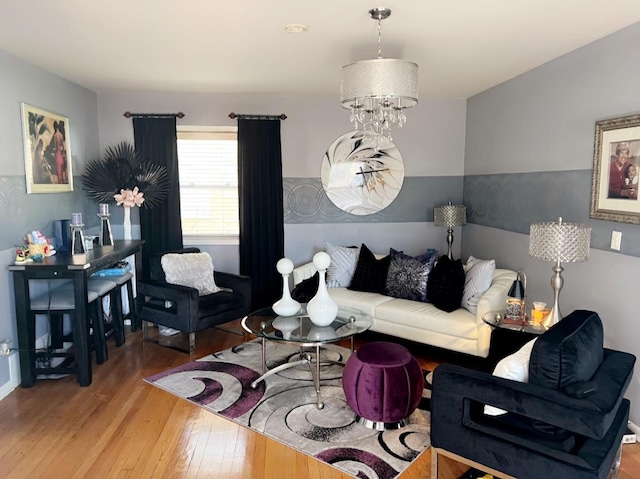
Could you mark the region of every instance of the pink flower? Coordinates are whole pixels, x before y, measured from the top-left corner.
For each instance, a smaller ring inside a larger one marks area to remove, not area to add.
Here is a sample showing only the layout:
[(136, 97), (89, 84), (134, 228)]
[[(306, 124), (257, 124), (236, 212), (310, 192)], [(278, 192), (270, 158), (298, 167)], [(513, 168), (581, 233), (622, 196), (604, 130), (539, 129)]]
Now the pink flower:
[(121, 189), (119, 194), (113, 195), (117, 205), (122, 205), (127, 208), (131, 207), (136, 206), (140, 207), (144, 201), (143, 197), (144, 193), (140, 192), (136, 185), (133, 190), (125, 189)]

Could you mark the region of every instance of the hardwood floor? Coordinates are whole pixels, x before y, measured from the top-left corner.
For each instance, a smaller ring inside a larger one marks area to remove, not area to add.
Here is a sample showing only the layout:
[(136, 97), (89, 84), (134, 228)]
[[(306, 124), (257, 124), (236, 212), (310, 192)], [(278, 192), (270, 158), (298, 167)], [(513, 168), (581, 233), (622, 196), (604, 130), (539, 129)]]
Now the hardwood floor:
[[(101, 365), (94, 365), (93, 385), (83, 388), (78, 386), (74, 376), (53, 380), (38, 380), (32, 389), (18, 388), (0, 402), (0, 478), (31, 478), (190, 478), (345, 479), (349, 477), (333, 468), (146, 383), (143, 378), (208, 354), (234, 346), (251, 338), (243, 335), (238, 320), (223, 326), (235, 333), (214, 329), (197, 334), (197, 350), (191, 356), (150, 342), (143, 342), (140, 331), (127, 334), (126, 344), (119, 349), (109, 342), (109, 360)], [(635, 478), (640, 468), (640, 443), (623, 446), (621, 479)], [(401, 479), (430, 478), (430, 454), (428, 450), (402, 475)], [(455, 479), (468, 468), (464, 465), (442, 458), (439, 479)], [(431, 369), (439, 363), (425, 347), (406, 343), (425, 369)], [(363, 341), (381, 338), (371, 333), (358, 340)]]

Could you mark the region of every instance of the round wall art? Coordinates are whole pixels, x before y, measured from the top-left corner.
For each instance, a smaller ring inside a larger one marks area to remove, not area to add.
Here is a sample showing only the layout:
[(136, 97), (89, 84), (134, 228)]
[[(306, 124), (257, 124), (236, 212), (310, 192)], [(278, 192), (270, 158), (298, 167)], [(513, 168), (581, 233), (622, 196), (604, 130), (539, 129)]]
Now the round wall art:
[(404, 177), (404, 167), (402, 158), (396, 146), (385, 136), (371, 132), (365, 132), (356, 130), (342, 135), (331, 144), (323, 158), (321, 169), (321, 178), (323, 187), (330, 200), (340, 209), (353, 215), (368, 215), (378, 212), (390, 205), (400, 192)]

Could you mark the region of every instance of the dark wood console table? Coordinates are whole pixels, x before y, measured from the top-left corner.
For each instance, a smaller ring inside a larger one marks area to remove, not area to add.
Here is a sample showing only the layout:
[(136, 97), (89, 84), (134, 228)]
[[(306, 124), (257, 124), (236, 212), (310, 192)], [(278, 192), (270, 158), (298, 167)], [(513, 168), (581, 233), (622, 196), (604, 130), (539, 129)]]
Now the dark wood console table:
[(90, 386), (92, 379), (90, 351), (88, 341), (86, 317), (87, 309), (87, 280), (93, 272), (106, 268), (131, 255), (136, 255), (136, 266), (141, 265), (141, 249), (144, 241), (136, 240), (116, 240), (113, 246), (96, 247), (85, 254), (58, 253), (39, 262), (9, 265), (9, 270), (13, 272), (15, 302), (21, 376), (21, 385), (26, 388), (33, 386), (37, 372), (35, 366), (35, 321), (33, 315), (29, 313), (30, 306), (29, 279), (69, 279), (73, 281), (75, 298), (75, 322), (72, 326), (73, 332), (74, 352), (77, 369), (77, 381), (82, 386)]

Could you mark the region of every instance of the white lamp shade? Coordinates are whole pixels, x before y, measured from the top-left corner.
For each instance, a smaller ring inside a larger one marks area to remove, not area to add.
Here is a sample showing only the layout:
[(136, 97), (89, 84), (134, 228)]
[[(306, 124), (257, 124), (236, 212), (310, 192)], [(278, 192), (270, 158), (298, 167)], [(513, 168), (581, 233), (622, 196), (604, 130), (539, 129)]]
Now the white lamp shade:
[(341, 74), (341, 106), (350, 110), (354, 105), (360, 105), (366, 110), (368, 106), (366, 101), (376, 99), (396, 99), (397, 107), (408, 108), (415, 106), (418, 102), (418, 65), (412, 62), (396, 59), (377, 58), (357, 62), (343, 66)]

